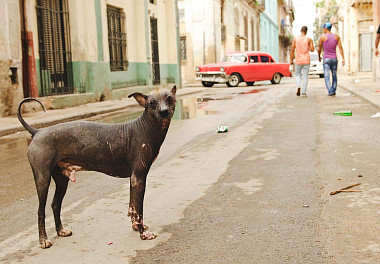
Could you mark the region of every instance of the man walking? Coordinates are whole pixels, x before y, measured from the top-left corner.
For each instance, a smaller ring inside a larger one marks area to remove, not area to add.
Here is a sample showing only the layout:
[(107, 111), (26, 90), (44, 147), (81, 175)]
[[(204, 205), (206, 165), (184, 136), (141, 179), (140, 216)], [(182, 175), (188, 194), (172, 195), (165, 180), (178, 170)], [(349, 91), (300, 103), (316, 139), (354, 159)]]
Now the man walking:
[(304, 25), (301, 29), (301, 35), (293, 39), (290, 55), (290, 62), (293, 66), (294, 52), (296, 50), (295, 64), (296, 78), (297, 91), (296, 95), (300, 97), (301, 82), (302, 78), (302, 96), (306, 98), (306, 92), (308, 81), (308, 76), (310, 65), (310, 58), (309, 51), (313, 52), (314, 48), (313, 41), (306, 36), (308, 28)]
[[(318, 52), (319, 57), (319, 61), (321, 61), (321, 55), (322, 47), (324, 52), (323, 61), (323, 65), (325, 82), (329, 97), (330, 96), (335, 96), (337, 87), (337, 67), (338, 63), (336, 51), (336, 46), (338, 45), (342, 58), (342, 64), (344, 67), (345, 62), (343, 49), (339, 35), (331, 33), (332, 24), (328, 22), (323, 25), (324, 34), (321, 37), (319, 41)], [(332, 75), (332, 83), (330, 80), (330, 71)]]

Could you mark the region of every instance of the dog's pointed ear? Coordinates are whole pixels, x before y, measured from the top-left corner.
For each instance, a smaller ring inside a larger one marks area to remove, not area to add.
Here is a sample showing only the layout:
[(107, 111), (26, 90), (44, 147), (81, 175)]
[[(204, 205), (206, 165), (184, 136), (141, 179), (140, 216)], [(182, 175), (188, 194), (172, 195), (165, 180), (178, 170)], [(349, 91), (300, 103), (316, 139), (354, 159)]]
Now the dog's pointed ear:
[(145, 107), (147, 106), (147, 96), (141, 93), (135, 93), (128, 95), (128, 99), (129, 98), (133, 96), (137, 102), (138, 102), (140, 106)]
[(174, 85), (171, 91), (172, 94), (175, 95), (177, 90), (176, 85)]

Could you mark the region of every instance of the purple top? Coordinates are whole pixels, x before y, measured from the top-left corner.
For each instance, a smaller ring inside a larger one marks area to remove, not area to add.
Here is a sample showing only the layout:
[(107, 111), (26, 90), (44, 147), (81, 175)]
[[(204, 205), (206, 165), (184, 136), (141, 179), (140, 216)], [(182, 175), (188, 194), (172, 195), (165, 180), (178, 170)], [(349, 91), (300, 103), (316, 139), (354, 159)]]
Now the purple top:
[(335, 37), (335, 34), (328, 33), (327, 35), (326, 33), (327, 39), (327, 40), (323, 42), (324, 56), (323, 58), (333, 59), (337, 59), (336, 51), (336, 47), (338, 43), (338, 42)]

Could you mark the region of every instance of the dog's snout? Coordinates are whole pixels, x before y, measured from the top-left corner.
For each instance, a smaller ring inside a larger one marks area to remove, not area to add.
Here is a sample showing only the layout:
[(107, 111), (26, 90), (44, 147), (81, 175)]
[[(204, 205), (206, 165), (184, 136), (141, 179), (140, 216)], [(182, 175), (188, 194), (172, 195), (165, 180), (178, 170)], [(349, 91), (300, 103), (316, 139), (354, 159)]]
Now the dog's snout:
[(164, 109), (160, 111), (160, 115), (163, 117), (168, 117), (169, 113), (169, 110), (168, 109)]

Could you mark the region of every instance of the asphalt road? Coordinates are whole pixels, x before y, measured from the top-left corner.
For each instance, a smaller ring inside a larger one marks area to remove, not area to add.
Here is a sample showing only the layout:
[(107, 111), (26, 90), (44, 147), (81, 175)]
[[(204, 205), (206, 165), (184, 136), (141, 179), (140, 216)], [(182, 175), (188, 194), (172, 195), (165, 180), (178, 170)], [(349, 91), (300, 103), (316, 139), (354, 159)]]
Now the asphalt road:
[[(23, 156), (27, 143), (14, 143), (26, 141), (27, 135), (22, 133), (2, 139), (2, 150), (8, 149), (8, 163), (1, 161), (6, 181), (0, 179), (3, 190), (15, 178), (19, 185), (1, 199), (0, 262), (5, 263), (192, 263), (380, 263), (380, 228), (378, 224), (380, 196), (378, 161), (379, 149), (378, 118), (371, 118), (379, 109), (349, 93), (339, 89), (336, 98), (327, 97), (322, 80), (313, 78), (309, 83), (308, 98), (296, 97), (292, 80), (285, 80), (279, 85), (270, 85), (266, 82), (250, 87), (227, 88), (221, 87), (206, 89), (200, 94), (180, 99), (178, 119), (173, 121), (159, 156), (149, 173), (144, 210), (145, 222), (159, 236), (153, 241), (142, 241), (131, 228), (127, 213), (129, 190), (129, 179), (114, 179), (98, 173), (80, 172), (75, 183), (71, 183), (63, 205), (63, 223), (74, 232), (72, 237), (59, 238), (55, 235), (51, 209), (47, 207), (47, 228), (54, 247), (46, 250), (38, 248), (37, 203), (32, 175)], [(354, 189), (361, 192), (346, 192), (331, 196), (330, 192), (355, 183), (362, 183)], [(335, 116), (331, 113), (343, 110), (353, 110), (353, 117)], [(229, 133), (216, 133), (217, 125), (229, 125)], [(17, 165), (21, 170), (6, 169)]]

